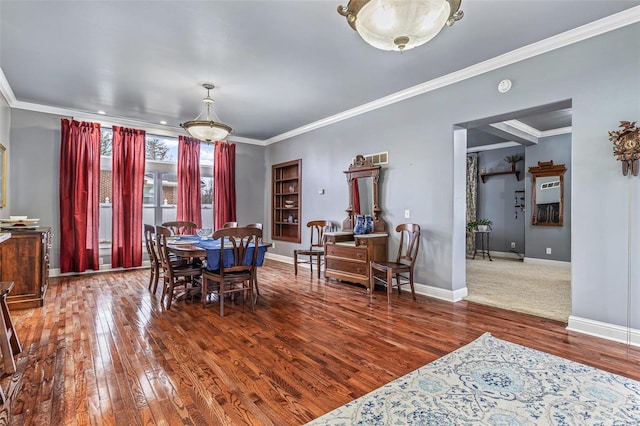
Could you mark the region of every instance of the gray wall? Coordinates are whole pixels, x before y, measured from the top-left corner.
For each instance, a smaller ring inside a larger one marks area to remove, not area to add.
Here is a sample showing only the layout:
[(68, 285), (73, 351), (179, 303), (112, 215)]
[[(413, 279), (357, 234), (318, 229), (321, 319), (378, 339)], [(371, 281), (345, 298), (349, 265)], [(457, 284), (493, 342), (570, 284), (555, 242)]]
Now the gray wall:
[[(511, 252), (511, 241), (516, 243), (515, 252), (524, 253), (525, 249), (525, 213), (518, 209), (517, 219), (515, 214), (514, 199), (516, 190), (525, 190), (525, 181), (526, 171), (523, 160), (516, 164), (516, 169), (521, 172), (519, 181), (514, 174), (510, 174), (490, 176), (485, 178), (485, 184), (478, 178), (478, 209), (477, 218), (487, 218), (493, 222), (490, 238), (490, 247), (491, 251)], [(505, 156), (519, 154), (524, 158), (525, 148), (520, 146), (479, 152), (478, 157), (478, 169), (485, 168), (489, 172), (509, 171), (512, 166), (504, 161)], [(518, 201), (520, 196), (527, 196), (519, 192)]]
[[(407, 221), (402, 214), (405, 208), (412, 211), (411, 221), (420, 224), (423, 230), (422, 250), (417, 263), (417, 282), (448, 290), (457, 290), (464, 287), (464, 252), (453, 247), (463, 247), (464, 233), (454, 231), (465, 227), (464, 215), (456, 211), (461, 195), (453, 192), (454, 183), (464, 180), (465, 151), (456, 147), (454, 156), (453, 129), (456, 124), (571, 99), (573, 112), (573, 133), (572, 156), (568, 167), (572, 175), (571, 209), (576, 212), (569, 225), (572, 230), (572, 315), (622, 326), (627, 323), (628, 286), (634, 298), (630, 315), (632, 328), (640, 328), (640, 267), (636, 261), (640, 256), (640, 238), (632, 239), (630, 251), (627, 244), (629, 231), (640, 227), (640, 179), (622, 178), (619, 164), (612, 157), (607, 131), (617, 128), (619, 120), (634, 120), (640, 117), (640, 64), (636, 57), (620, 61), (613, 58), (628, 58), (628, 52), (640, 51), (640, 24), (630, 26), (517, 63), (269, 146), (266, 154), (267, 170), (275, 163), (296, 158), (303, 159), (303, 220), (319, 217), (341, 219), (347, 201), (343, 171), (354, 154), (389, 150), (390, 161), (382, 176), (381, 205), (390, 226)], [(508, 77), (515, 83), (509, 92), (502, 94), (497, 91), (497, 83)], [(289, 256), (296, 245), (279, 243), (274, 251)], [(317, 188), (327, 188), (326, 196), (317, 195)], [(395, 249), (397, 238), (394, 234), (391, 240), (391, 252)], [(264, 191), (270, 193), (270, 186), (265, 182)]]
[[(572, 138), (570, 134), (564, 134), (540, 139), (539, 144), (526, 147), (525, 166), (526, 164), (527, 205), (526, 209), (528, 217), (526, 222), (525, 233), (526, 244), (525, 257), (530, 258), (536, 258), (571, 262), (571, 236), (572, 164), (571, 160)], [(533, 226), (531, 221), (532, 205), (532, 178), (528, 171), (529, 167), (537, 166), (539, 161), (543, 162), (552, 160), (556, 164), (565, 164), (567, 168), (564, 177), (564, 225), (560, 227), (554, 226)], [(546, 255), (546, 248), (552, 248), (552, 255)]]
[(6, 192), (4, 195), (6, 198), (6, 207), (0, 207), (0, 218), (8, 218), (9, 214), (10, 204), (9, 190), (10, 186), (10, 173), (8, 169), (10, 168), (10, 162), (8, 157), (10, 154), (10, 133), (11, 111), (4, 97), (0, 94), (0, 144), (4, 145), (7, 150), (6, 154), (7, 156), (7, 170), (5, 174), (6, 182)]
[[(60, 140), (60, 116), (21, 110), (13, 110), (11, 118), (11, 133), (10, 138), (12, 142), (9, 160), (11, 164), (11, 181), (10, 196), (12, 201), (10, 210), (11, 214), (26, 215), (39, 218), (41, 226), (51, 226), (54, 234), (51, 255), (51, 268), (59, 268), (60, 231), (59, 224), (59, 162)], [(263, 207), (265, 203), (265, 194), (263, 190), (263, 181), (265, 173), (264, 147), (246, 144), (237, 144), (236, 153), (236, 182), (238, 222), (243, 223), (263, 222)]]

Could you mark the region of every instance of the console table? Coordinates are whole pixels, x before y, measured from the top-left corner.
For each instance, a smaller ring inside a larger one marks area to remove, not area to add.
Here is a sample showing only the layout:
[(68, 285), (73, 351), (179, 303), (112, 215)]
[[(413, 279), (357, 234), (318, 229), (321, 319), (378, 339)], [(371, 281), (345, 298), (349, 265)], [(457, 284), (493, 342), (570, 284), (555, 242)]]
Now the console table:
[(11, 230), (11, 237), (0, 245), (0, 281), (14, 281), (13, 291), (7, 297), (7, 302), (12, 309), (34, 308), (43, 306), (49, 275), (49, 253), (51, 241), (51, 231), (49, 227), (38, 227), (34, 229), (21, 229)]
[(379, 261), (387, 261), (387, 251), (388, 233), (375, 233), (359, 235), (355, 235), (351, 232), (325, 232), (325, 280), (330, 278), (360, 284), (369, 288), (369, 264), (370, 260)]

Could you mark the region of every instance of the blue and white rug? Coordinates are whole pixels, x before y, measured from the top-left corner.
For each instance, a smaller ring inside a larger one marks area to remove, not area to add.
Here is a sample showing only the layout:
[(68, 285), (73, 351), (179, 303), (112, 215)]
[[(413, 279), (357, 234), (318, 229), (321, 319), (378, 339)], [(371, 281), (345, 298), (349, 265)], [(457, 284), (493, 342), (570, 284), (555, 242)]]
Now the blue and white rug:
[(640, 382), (610, 373), (529, 348), (498, 339), (486, 333), (471, 343), (384, 386), (312, 421), (308, 425), (543, 425), (640, 425)]

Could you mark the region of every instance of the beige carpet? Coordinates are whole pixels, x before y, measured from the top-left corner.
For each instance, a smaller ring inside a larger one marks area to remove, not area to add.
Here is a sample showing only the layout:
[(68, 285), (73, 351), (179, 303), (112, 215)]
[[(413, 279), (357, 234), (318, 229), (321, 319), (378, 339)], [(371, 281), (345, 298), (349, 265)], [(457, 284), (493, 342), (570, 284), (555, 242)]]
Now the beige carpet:
[(571, 281), (569, 265), (546, 265), (499, 258), (494, 257), (492, 262), (487, 259), (467, 259), (466, 267), (468, 294), (465, 300), (525, 313), (560, 321), (567, 323), (571, 310)]

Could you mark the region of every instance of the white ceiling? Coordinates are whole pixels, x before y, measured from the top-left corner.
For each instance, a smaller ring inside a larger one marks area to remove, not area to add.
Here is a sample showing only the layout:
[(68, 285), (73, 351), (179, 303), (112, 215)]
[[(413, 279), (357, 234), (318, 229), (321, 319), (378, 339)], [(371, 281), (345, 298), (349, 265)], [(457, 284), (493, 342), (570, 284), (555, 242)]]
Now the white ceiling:
[[(403, 53), (380, 51), (362, 41), (335, 9), (348, 0), (232, 1), (26, 1), (0, 0), (0, 89), (12, 107), (79, 115), (103, 110), (112, 121), (125, 118), (142, 127), (154, 126), (166, 119), (168, 131), (177, 131), (179, 123), (195, 118), (202, 110), (203, 82), (214, 82), (214, 109), (219, 119), (234, 128), (234, 136), (269, 142), (284, 138), (291, 131), (401, 91), (464, 69), (619, 12), (636, 22), (640, 21), (640, 0), (462, 0), (463, 20), (445, 29), (428, 44)], [(529, 124), (542, 129), (550, 124), (540, 117), (532, 117)]]

